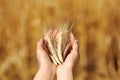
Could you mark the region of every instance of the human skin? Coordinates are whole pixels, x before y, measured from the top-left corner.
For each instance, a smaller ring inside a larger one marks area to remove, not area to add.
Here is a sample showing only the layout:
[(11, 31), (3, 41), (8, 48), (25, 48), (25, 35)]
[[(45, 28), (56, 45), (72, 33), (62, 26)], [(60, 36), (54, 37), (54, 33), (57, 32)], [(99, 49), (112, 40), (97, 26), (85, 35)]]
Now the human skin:
[(54, 77), (56, 72), (56, 68), (57, 68), (55, 64), (51, 62), (51, 61), (48, 55), (42, 46), (44, 45), (44, 39), (42, 39), (38, 42), (37, 51), (37, 60), (38, 58), (39, 69), (34, 79), (35, 80), (52, 80)]
[(75, 65), (76, 67), (79, 62), (79, 57), (80, 59), (79, 54), (79, 50), (78, 43), (77, 39), (76, 41), (74, 36), (71, 32), (70, 35), (70, 36), (72, 48), (71, 52), (69, 53), (63, 64), (57, 66), (57, 80), (74, 80), (73, 71), (74, 73)]
[[(70, 34), (70, 36), (71, 44), (72, 48), (70, 52), (66, 58), (63, 64), (57, 65), (56, 65), (52, 62), (51, 61), (48, 55), (50, 54), (48, 53), (50, 52), (46, 51), (45, 46), (47, 46), (47, 43), (45, 38), (41, 39), (40, 40), (37, 44), (37, 58), (39, 66), (38, 72), (37, 73), (34, 78), (34, 80), (53, 80), (53, 79), (56, 73), (57, 77), (57, 80), (72, 80), (74, 79), (73, 72), (75, 70), (73, 70), (76, 65), (78, 64), (79, 60), (79, 54), (78, 41), (74, 39), (76, 38), (74, 36), (71, 32)], [(57, 35), (57, 31), (55, 29), (54, 31), (50, 30), (46, 35), (50, 35), (55, 36)]]

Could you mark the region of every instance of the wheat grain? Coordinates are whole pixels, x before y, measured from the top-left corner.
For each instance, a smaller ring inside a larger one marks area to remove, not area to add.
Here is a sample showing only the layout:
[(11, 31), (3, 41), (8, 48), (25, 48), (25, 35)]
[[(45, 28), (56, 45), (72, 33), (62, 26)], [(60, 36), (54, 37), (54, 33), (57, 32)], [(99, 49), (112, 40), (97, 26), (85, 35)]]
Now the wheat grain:
[(46, 36), (48, 43), (49, 51), (52, 53), (50, 54), (54, 57), (51, 59), (55, 59), (52, 61), (55, 61), (59, 64), (61, 64), (58, 58), (54, 47), (53, 46), (52, 42), (48, 35)]
[[(57, 36), (53, 36), (51, 33), (51, 35), (47, 34), (46, 36), (46, 40), (48, 43), (48, 49), (50, 53), (50, 55), (49, 55), (51, 59), (53, 62), (53, 63), (57, 64), (55, 65), (62, 64), (63, 63), (67, 54), (67, 52), (70, 47), (71, 43), (69, 37), (69, 33), (72, 27), (73, 26), (71, 26), (67, 23), (62, 24), (64, 23), (60, 24), (56, 27), (58, 27), (57, 32)], [(44, 32), (46, 33), (45, 30)]]

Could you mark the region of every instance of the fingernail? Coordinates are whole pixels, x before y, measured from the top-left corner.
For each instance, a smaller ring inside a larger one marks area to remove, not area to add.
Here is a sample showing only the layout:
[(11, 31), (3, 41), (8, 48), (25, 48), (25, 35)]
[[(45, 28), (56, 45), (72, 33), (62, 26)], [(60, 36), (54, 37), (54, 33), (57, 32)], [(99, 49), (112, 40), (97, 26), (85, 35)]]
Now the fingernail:
[(75, 41), (78, 45), (78, 40), (76, 40)]

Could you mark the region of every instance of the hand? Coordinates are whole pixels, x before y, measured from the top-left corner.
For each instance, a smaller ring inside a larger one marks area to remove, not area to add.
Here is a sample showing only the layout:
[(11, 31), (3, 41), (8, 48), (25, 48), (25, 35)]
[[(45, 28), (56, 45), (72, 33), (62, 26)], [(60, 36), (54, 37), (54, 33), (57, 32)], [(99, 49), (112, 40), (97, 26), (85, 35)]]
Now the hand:
[[(56, 65), (53, 63), (51, 61), (48, 55), (50, 53), (46, 52), (48, 51), (44, 49), (47, 49), (45, 48), (47, 44), (48, 43), (44, 40), (46, 39), (41, 39), (37, 44), (37, 59), (40, 66), (39, 65), (39, 69), (34, 79), (35, 80), (52, 80), (55, 75), (56, 71)], [(50, 34), (51, 31), (50, 31), (46, 34)]]
[(57, 79), (60, 80), (73, 80), (73, 72), (75, 68), (76, 64), (77, 65), (79, 61), (79, 54), (78, 41), (76, 40), (75, 39), (73, 34), (71, 33), (70, 32), (70, 37), (72, 46), (72, 50), (71, 51), (66, 58), (63, 64), (57, 66)]

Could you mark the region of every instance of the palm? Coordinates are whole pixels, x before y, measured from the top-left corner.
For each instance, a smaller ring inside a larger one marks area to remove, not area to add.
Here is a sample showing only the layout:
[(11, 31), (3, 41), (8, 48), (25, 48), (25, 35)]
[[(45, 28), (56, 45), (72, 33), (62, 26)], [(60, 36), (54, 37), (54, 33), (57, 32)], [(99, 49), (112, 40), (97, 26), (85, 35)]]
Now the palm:
[(70, 52), (66, 58), (63, 64), (57, 66), (57, 72), (61, 72), (60, 71), (70, 68), (68, 69), (73, 69), (75, 65), (77, 65), (79, 61), (79, 57), (78, 44), (74, 37), (75, 36), (71, 33), (70, 32), (70, 36), (72, 48), (70, 51)]
[(40, 40), (37, 46), (38, 50), (37, 48), (37, 58), (39, 63), (41, 67), (48, 68), (48, 70), (51, 66), (55, 68), (56, 70), (56, 65), (52, 63), (47, 53), (43, 48), (44, 40), (42, 40), (44, 39)]

